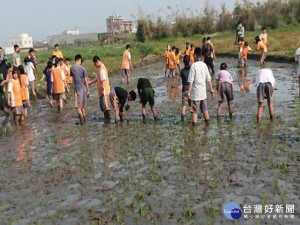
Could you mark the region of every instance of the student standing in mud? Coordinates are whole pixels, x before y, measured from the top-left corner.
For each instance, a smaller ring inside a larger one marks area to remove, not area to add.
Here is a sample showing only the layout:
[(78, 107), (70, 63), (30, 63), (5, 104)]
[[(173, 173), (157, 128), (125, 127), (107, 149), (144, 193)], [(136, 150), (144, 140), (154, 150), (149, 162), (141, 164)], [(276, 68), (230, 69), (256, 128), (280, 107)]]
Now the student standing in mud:
[(127, 85), (129, 84), (130, 80), (130, 70), (133, 70), (131, 56), (130, 52), (131, 48), (130, 44), (126, 45), (126, 49), (123, 54), (122, 65), (122, 73), (121, 84), (125, 83), (124, 82), (124, 78), (127, 77)]
[(299, 99), (300, 97), (300, 47), (296, 50), (295, 57), (295, 62), (297, 66), (298, 64), (298, 70), (297, 72), (298, 76), (298, 80), (299, 94)]
[(268, 107), (269, 108), (270, 120), (273, 120), (274, 111), (273, 110), (273, 99), (275, 83), (276, 83), (272, 72), (271, 69), (262, 69), (260, 70), (259, 70), (255, 80), (255, 86), (257, 89), (257, 98), (259, 106), (258, 105), (257, 118), (257, 122), (261, 122), (262, 112), (265, 98), (267, 99)]
[(187, 56), (191, 55), (189, 53), (190, 49), (190, 45), (188, 41), (186, 44), (186, 46), (184, 51), (184, 55), (189, 55)]
[(75, 104), (76, 109), (82, 126), (85, 123), (86, 119), (86, 114), (87, 98), (90, 94), (88, 80), (88, 74), (86, 68), (85, 68), (81, 65), (82, 63), (82, 56), (79, 54), (75, 56), (75, 64), (71, 66), (70, 73), (73, 78), (74, 84)]
[(114, 87), (116, 88), (112, 88), (109, 97), (111, 106), (112, 106), (115, 112), (115, 121), (117, 124), (119, 118), (122, 123), (123, 119), (123, 115), (126, 120), (129, 120), (124, 111), (124, 107), (127, 99), (129, 100), (127, 101), (135, 101), (136, 97), (136, 93), (133, 90), (129, 92), (126, 90), (120, 87)]
[[(51, 74), (51, 80), (53, 88), (54, 98), (55, 99), (56, 99), (58, 110), (59, 113), (61, 113), (63, 108), (63, 99), (65, 95), (65, 87), (67, 87), (66, 79), (65, 75), (62, 69), (59, 65), (60, 63), (60, 58), (56, 58), (55, 63), (55, 67), (52, 69)], [(69, 92), (69, 89), (67, 88), (67, 92)]]
[(261, 52), (262, 56), (261, 54), (260, 64), (263, 65), (265, 64), (265, 62), (267, 55), (267, 48), (265, 44), (260, 40), (259, 36), (256, 36), (255, 39), (257, 46), (257, 50)]
[(190, 65), (191, 65), (195, 62), (194, 55), (194, 51), (195, 49), (193, 44), (191, 44), (190, 47), (189, 51)]
[(1, 78), (0, 76), (0, 110), (6, 113), (6, 115), (9, 115), (9, 109), (4, 106), (4, 85), (6, 80), (3, 79), (3, 73), (2, 76), (0, 73)]
[(209, 121), (209, 114), (207, 109), (206, 82), (207, 81), (209, 85), (211, 94), (212, 97), (214, 93), (211, 82), (211, 77), (207, 66), (201, 60), (201, 48), (197, 48), (196, 47), (194, 56), (196, 60), (196, 61), (191, 67), (189, 73), (188, 81), (189, 83), (188, 95), (189, 99), (193, 101), (193, 108), (192, 123), (194, 127), (197, 123), (199, 110), (203, 113), (204, 117), (205, 120), (208, 125)]
[(211, 56), (212, 52), (214, 51), (213, 47), (209, 44), (206, 38), (203, 38), (202, 56), (204, 59), (204, 61), (208, 68), (211, 68), (213, 75), (215, 71), (214, 72), (214, 67), (213, 60)]
[(240, 49), (240, 63), (242, 67), (246, 67), (247, 65), (247, 56), (249, 51), (252, 52), (254, 52), (249, 45), (248, 42), (245, 42), (243, 46)]
[(169, 69), (169, 73), (168, 77), (175, 77), (175, 73), (177, 68), (176, 63), (176, 58), (175, 54), (176, 48), (174, 45), (172, 48), (172, 50), (173, 51), (169, 52), (168, 57)]
[(262, 32), (259, 37), (262, 42), (267, 46), (265, 47), (269, 47), (270, 46), (268, 40), (268, 36), (266, 30), (266, 29), (264, 26), (262, 29)]
[(188, 55), (185, 55), (183, 59), (184, 64), (184, 68), (181, 70), (180, 75), (180, 76), (182, 80), (182, 107), (181, 116), (181, 120), (183, 123), (185, 116), (186, 112), (186, 108), (189, 100), (188, 94), (189, 84), (188, 79), (190, 68), (190, 59)]
[(141, 100), (142, 106), (142, 112), (143, 122), (146, 123), (146, 105), (148, 101), (150, 106), (155, 122), (156, 122), (158, 118), (157, 115), (156, 111), (154, 107), (154, 98), (155, 92), (151, 85), (150, 81), (148, 79), (144, 78), (139, 78), (137, 85), (137, 88), (139, 96)]
[(167, 71), (169, 67), (168, 59), (168, 55), (170, 51), (170, 45), (167, 45), (167, 48), (165, 52), (165, 57), (166, 63), (165, 72), (165, 76), (167, 76)]
[(221, 114), (222, 108), (225, 97), (226, 96), (228, 107), (230, 119), (232, 119), (233, 110), (232, 109), (232, 105), (231, 103), (233, 99), (233, 79), (231, 75), (227, 70), (227, 65), (226, 63), (222, 63), (220, 67), (220, 70), (222, 70), (218, 72), (216, 78), (216, 89), (218, 92), (218, 103), (219, 101), (218, 107), (217, 118), (219, 121)]
[(30, 105), (30, 100), (28, 88), (29, 84), (28, 77), (25, 73), (24, 67), (22, 65), (18, 67), (20, 68), (19, 69), (20, 73), (19, 79), (21, 91), (22, 102), (23, 104), (24, 113), (22, 117), (22, 121), (23, 120), (27, 117), (28, 113), (28, 109)]
[(35, 75), (35, 68), (33, 64), (27, 56), (24, 60), (24, 67), (26, 74), (27, 72), (28, 79), (32, 94), (33, 94), (34, 100), (36, 99), (36, 95), (35, 78), (36, 80)]
[(24, 110), (23, 109), (23, 105), (22, 100), (20, 83), (18, 78), (20, 73), (18, 68), (15, 67), (12, 72), (13, 76), (13, 79), (10, 79), (8, 85), (8, 104), (11, 108), (13, 112), (14, 120), (14, 121), (17, 126), (21, 123), (21, 119), (23, 115)]
[(178, 72), (180, 72), (180, 60), (182, 55), (180, 51), (179, 52), (179, 48), (176, 48), (175, 57), (176, 55), (176, 63)]
[(93, 59), (94, 64), (98, 69), (97, 76), (93, 80), (89, 82), (89, 85), (93, 84), (97, 82), (98, 93), (98, 97), (99, 97), (101, 111), (104, 113), (105, 120), (109, 120), (110, 118), (109, 96), (110, 92), (110, 86), (108, 74), (107, 70), (105, 66), (101, 61), (99, 57), (100, 56), (94, 56)]

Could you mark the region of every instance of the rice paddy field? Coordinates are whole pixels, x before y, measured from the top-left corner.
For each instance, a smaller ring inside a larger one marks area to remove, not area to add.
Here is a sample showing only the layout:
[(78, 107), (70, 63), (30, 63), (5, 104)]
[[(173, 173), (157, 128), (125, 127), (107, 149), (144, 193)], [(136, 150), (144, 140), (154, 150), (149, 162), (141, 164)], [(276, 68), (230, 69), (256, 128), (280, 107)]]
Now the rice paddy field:
[[(236, 59), (228, 58), (217, 58), (215, 64), (217, 68), (223, 62), (227, 63), (234, 80), (234, 119), (229, 121), (227, 106), (223, 107), (221, 121), (217, 122), (217, 97), (208, 97), (208, 109), (211, 118), (209, 126), (205, 124), (200, 114), (197, 127), (191, 127), (191, 116), (188, 111), (186, 119), (182, 124), (180, 119), (181, 101), (181, 89), (177, 87), (179, 79), (171, 79), (164, 76), (164, 62), (158, 63), (135, 69), (132, 73), (132, 84), (123, 88), (136, 90), (137, 78), (144, 77), (149, 78), (157, 94), (155, 98), (155, 107), (159, 115), (159, 121), (155, 124), (150, 111), (147, 107), (147, 124), (142, 123), (140, 99), (130, 103), (130, 109), (126, 112), (130, 118), (129, 122), (114, 124), (112, 112), (110, 122), (105, 122), (99, 106), (96, 87), (92, 87), (87, 110), (87, 121), (84, 127), (80, 125), (74, 105), (74, 94), (70, 92), (62, 114), (57, 114), (55, 106), (52, 110), (45, 98), (32, 103), (27, 121), (19, 128), (14, 126), (11, 117), (0, 116), (0, 224), (13, 224), (17, 225), (38, 224), (76, 225), (83, 224), (200, 224), (271, 224), (300, 224), (299, 210), (300, 200), (299, 150), (300, 114), (296, 68), (295, 64), (268, 62), (267, 66), (272, 69), (277, 83), (274, 98), (275, 117), (273, 121), (269, 120), (268, 111), (265, 103), (262, 123), (257, 124), (256, 119), (257, 104), (255, 88), (253, 83), (259, 67), (259, 59), (249, 61), (249, 67), (244, 70), (238, 69)], [(223, 215), (223, 207), (228, 202), (236, 202), (239, 206), (260, 204), (264, 207), (269, 204), (295, 204), (294, 218), (244, 218), (244, 214), (239, 220), (230, 220)], [(120, 85), (120, 75), (110, 77), (111, 88)], [(245, 86), (249, 87), (249, 91), (243, 91)]]

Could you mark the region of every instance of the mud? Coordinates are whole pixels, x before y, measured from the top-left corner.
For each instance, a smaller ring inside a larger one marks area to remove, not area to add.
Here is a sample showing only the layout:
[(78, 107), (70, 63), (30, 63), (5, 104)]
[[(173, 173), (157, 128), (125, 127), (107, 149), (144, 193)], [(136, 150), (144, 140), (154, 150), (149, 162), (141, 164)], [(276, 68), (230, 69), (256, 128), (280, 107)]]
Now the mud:
[[(0, 224), (185, 224), (300, 224), (299, 211), (300, 182), (299, 171), (299, 120), (300, 116), (296, 70), (292, 64), (274, 63), (268, 64), (273, 70), (277, 84), (274, 98), (275, 120), (270, 123), (266, 106), (263, 112), (263, 122), (258, 126), (255, 118), (257, 107), (255, 89), (253, 84), (259, 65), (258, 61), (249, 60), (249, 66), (245, 74), (236, 67), (236, 60), (229, 58), (218, 58), (215, 63), (218, 68), (221, 62), (227, 62), (234, 79), (234, 121), (229, 121), (226, 103), (223, 108), (221, 123), (216, 123), (217, 101), (216, 97), (208, 97), (208, 108), (211, 118), (210, 125), (206, 127), (202, 117), (196, 129), (192, 127), (189, 112), (184, 123), (180, 121), (181, 97), (181, 88), (173, 88), (177, 82), (164, 77), (164, 61), (134, 70), (132, 74), (132, 82), (127, 90), (135, 89), (138, 77), (146, 77), (150, 79), (157, 94), (155, 101), (160, 120), (155, 124), (147, 107), (147, 125), (142, 123), (141, 106), (138, 100), (130, 103), (130, 110), (126, 112), (130, 118), (130, 123), (114, 124), (113, 118), (110, 123), (105, 123), (100, 109), (95, 85), (89, 99), (87, 112), (88, 116), (86, 126), (80, 126), (74, 107), (74, 96), (69, 94), (67, 103), (62, 114), (56, 113), (55, 107), (50, 109), (46, 99), (39, 100), (30, 107), (30, 118), (19, 128), (14, 127), (11, 118), (5, 118), (1, 113), (0, 148)], [(247, 219), (232, 220), (226, 219), (223, 213), (223, 206), (231, 200), (237, 203), (241, 206), (259, 204), (295, 204), (295, 219)], [(119, 86), (120, 76), (110, 77), (111, 86)]]

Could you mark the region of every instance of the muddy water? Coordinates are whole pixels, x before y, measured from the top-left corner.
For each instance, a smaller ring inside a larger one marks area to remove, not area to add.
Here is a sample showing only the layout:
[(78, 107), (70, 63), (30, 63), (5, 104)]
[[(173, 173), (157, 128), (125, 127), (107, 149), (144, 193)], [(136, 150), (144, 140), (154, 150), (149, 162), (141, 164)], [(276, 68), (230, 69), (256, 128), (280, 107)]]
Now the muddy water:
[[(296, 70), (292, 64), (274, 63), (268, 64), (273, 70), (277, 84), (274, 99), (276, 118), (272, 123), (268, 120), (267, 109), (264, 109), (263, 121), (261, 125), (256, 125), (255, 118), (257, 107), (255, 89), (253, 82), (259, 67), (258, 61), (250, 61), (247, 71), (240, 71), (236, 66), (236, 60), (225, 58), (216, 61), (217, 68), (222, 61), (227, 63), (234, 80), (234, 122), (228, 120), (227, 106), (223, 108), (221, 124), (216, 122), (217, 97), (208, 97), (208, 107), (211, 118), (210, 126), (205, 126), (202, 118), (195, 129), (190, 126), (190, 114), (184, 124), (180, 123), (181, 91), (175, 87), (176, 81), (163, 77), (163, 62), (135, 70), (132, 74), (132, 83), (128, 89), (135, 88), (138, 77), (146, 77), (150, 79), (157, 94), (155, 106), (161, 120), (155, 124), (148, 109), (148, 125), (141, 123), (141, 107), (138, 101), (130, 103), (130, 109), (127, 113), (132, 121), (115, 125), (112, 119), (110, 123), (104, 123), (100, 110), (95, 85), (89, 99), (87, 124), (83, 127), (79, 125), (73, 103), (74, 99), (72, 95), (68, 95), (68, 102), (61, 115), (56, 113), (55, 109), (50, 109), (46, 100), (38, 100), (30, 109), (30, 117), (19, 130), (13, 126), (11, 119), (1, 116), (0, 150), (0, 224), (169, 224), (255, 224), (299, 224), (299, 197), (300, 193), (299, 160), (299, 138), (296, 109), (299, 117), (299, 103), (296, 97), (298, 93)], [(281, 204), (295, 204), (295, 219), (241, 219), (237, 221), (227, 220), (223, 214), (223, 206), (232, 200), (241, 206), (252, 205), (252, 211), (255, 204)], [(120, 76), (110, 77), (111, 86), (119, 86)]]

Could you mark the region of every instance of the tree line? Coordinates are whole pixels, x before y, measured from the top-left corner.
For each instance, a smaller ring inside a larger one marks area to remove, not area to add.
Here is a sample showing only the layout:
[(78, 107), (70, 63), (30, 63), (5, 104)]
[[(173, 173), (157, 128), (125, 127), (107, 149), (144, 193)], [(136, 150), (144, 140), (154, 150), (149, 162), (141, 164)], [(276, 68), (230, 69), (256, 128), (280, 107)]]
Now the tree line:
[(238, 21), (242, 21), (246, 31), (254, 31), (256, 25), (261, 25), (261, 27), (267, 27), (273, 29), (275, 29), (281, 26), (291, 24), (296, 24), (300, 22), (300, 0), (269, 0), (263, 3), (254, 4), (247, 0), (243, 0), (243, 3), (236, 2), (232, 12), (227, 11), (225, 3), (221, 7), (221, 11), (219, 12), (207, 2), (206, 5), (202, 11), (195, 9), (185, 8), (187, 9), (181, 9), (177, 6), (175, 9), (169, 6), (167, 7), (167, 11), (160, 9), (166, 18), (160, 17), (161, 11), (157, 16), (153, 15), (145, 15), (140, 9), (137, 18), (137, 30), (136, 37), (138, 41), (143, 42), (147, 40), (159, 39), (173, 36), (178, 37), (187, 37), (196, 34), (208, 34), (216, 32), (223, 32), (235, 30)]

